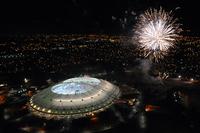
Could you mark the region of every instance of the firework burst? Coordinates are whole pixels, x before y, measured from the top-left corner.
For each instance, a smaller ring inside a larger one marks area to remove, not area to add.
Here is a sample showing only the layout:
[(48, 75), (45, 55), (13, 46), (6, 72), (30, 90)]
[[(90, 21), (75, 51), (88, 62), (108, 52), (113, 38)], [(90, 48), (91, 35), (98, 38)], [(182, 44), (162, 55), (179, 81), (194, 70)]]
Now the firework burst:
[(170, 47), (174, 47), (174, 44), (179, 36), (179, 34), (182, 30), (179, 23), (177, 23), (177, 19), (173, 17), (172, 12), (173, 11), (167, 12), (161, 8), (159, 9), (149, 9), (139, 16), (138, 21), (134, 29), (135, 33), (134, 39), (139, 45), (139, 47), (145, 57), (149, 57), (151, 59), (155, 59), (153, 60), (158, 61), (158, 59), (163, 58), (163, 56), (167, 54)]

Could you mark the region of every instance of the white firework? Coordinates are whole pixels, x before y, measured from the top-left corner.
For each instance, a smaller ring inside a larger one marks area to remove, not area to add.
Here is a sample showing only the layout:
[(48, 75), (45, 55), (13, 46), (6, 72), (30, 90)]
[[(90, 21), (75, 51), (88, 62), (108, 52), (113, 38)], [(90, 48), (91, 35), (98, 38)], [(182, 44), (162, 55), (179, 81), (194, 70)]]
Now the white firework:
[(157, 61), (158, 59), (163, 57), (163, 55), (167, 54), (168, 51), (171, 46), (172, 48), (174, 44), (181, 31), (180, 25), (181, 24), (177, 23), (177, 19), (174, 19), (174, 18), (171, 11), (167, 12), (161, 8), (159, 10), (155, 9), (149, 9), (139, 16), (138, 21), (134, 29), (135, 30), (135, 34), (134, 39), (138, 42), (139, 46), (143, 51), (143, 54), (147, 57), (151, 57), (149, 58), (154, 59)]

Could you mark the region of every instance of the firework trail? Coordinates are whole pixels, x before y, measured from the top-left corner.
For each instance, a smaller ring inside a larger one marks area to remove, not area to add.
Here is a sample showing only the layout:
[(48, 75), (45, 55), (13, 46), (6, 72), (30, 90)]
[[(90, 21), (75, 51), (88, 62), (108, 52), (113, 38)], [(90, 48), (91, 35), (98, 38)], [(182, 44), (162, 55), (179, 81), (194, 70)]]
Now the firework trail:
[(139, 44), (139, 48), (140, 48), (144, 56), (154, 60), (154, 61), (158, 61), (161, 58), (168, 53), (169, 48), (174, 47), (174, 44), (179, 36), (179, 34), (182, 30), (179, 23), (177, 23), (177, 19), (172, 15), (172, 11), (168, 12), (167, 12), (161, 8), (159, 9), (149, 9), (139, 16), (138, 21), (135, 26), (134, 31), (135, 31), (134, 40)]

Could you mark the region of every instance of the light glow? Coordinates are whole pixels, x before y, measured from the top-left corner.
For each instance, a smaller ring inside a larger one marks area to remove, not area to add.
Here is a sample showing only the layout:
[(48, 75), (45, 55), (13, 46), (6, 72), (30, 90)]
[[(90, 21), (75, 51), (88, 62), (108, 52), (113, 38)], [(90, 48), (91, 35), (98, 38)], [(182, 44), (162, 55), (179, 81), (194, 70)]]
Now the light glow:
[(163, 55), (166, 55), (170, 47), (174, 47), (174, 44), (177, 39), (177, 38), (182, 30), (180, 27), (180, 24), (177, 23), (177, 19), (176, 19), (172, 16), (172, 12), (167, 12), (161, 8), (159, 10), (155, 9), (150, 9), (144, 12), (144, 14), (141, 14), (135, 27), (135, 33), (134, 40), (139, 44), (139, 48), (142, 50), (145, 57), (151, 57), (149, 58), (156, 60), (154, 61), (158, 61), (159, 58), (163, 58)]
[(88, 85), (88, 84), (72, 83), (62, 83), (57, 85), (56, 84), (53, 88), (52, 86), (52, 90), (51, 88), (52, 92), (59, 94), (68, 95), (72, 95), (77, 94), (84, 93), (93, 89), (93, 86)]

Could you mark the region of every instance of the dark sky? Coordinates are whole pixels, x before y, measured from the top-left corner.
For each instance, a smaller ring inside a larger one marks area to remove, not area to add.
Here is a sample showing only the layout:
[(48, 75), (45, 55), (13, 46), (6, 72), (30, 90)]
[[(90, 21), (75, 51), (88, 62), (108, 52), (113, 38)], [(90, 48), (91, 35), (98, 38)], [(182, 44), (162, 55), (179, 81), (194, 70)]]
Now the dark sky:
[[(200, 8), (197, 0), (64, 0), (66, 1), (57, 0), (53, 2), (43, 2), (33, 1), (31, 2), (27, 0), (26, 2), (21, 2), (17, 1), (17, 3), (9, 2), (0, 4), (0, 34), (13, 33), (36, 32), (54, 32), (77, 33), (122, 33), (129, 32), (132, 28), (135, 21), (135, 16), (139, 15), (143, 11), (149, 7), (157, 7), (161, 6), (168, 10), (173, 9), (180, 7), (175, 13), (177, 17), (179, 17), (181, 22), (186, 29), (190, 29), (193, 33), (198, 34), (200, 33), (200, 22), (199, 18)], [(132, 15), (131, 13), (136, 13), (136, 15)]]

